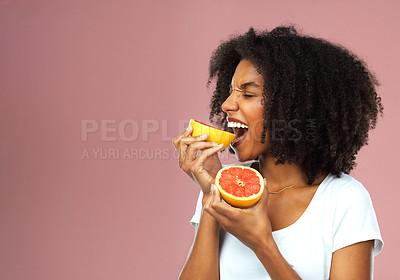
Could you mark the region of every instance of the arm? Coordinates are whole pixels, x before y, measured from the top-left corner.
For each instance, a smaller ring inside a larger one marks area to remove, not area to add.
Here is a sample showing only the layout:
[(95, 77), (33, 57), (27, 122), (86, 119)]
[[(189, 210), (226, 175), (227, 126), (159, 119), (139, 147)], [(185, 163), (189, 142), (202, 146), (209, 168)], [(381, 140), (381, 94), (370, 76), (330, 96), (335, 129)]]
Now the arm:
[[(373, 239), (368, 241), (360, 242), (335, 251), (332, 256), (332, 261), (330, 275), (330, 280), (350, 279), (367, 280), (371, 280), (373, 273), (373, 262), (372, 251), (374, 243)], [(270, 241), (260, 246), (255, 251), (257, 256), (263, 264), (272, 279), (300, 279), (300, 278), (289, 265), (282, 256), (274, 241), (270, 239)]]
[(361, 280), (372, 279), (373, 275), (373, 256), (374, 242), (377, 242), (378, 249), (383, 244), (371, 199), (368, 192), (359, 181), (352, 181), (340, 190), (335, 208), (335, 214), (333, 222), (333, 251), (331, 264), (330, 279), (334, 280), (343, 279), (359, 279)]
[(373, 271), (373, 257), (372, 252), (374, 244), (374, 240), (370, 240), (368, 241), (360, 242), (343, 248), (338, 250), (333, 253), (332, 258), (330, 277), (331, 280), (347, 279), (351, 279), (368, 280), (372, 279)]
[(225, 231), (229, 232), (240, 240), (244, 244), (254, 251), (272, 279), (282, 279), (286, 280), (297, 279), (301, 279), (293, 269), (287, 262), (281, 254), (272, 236), (272, 228), (268, 216), (267, 205), (269, 193), (265, 191), (257, 204), (251, 207), (242, 209), (229, 206), (221, 202), (221, 198), (218, 190), (212, 184), (212, 194), (204, 206), (204, 210), (215, 218)]
[[(174, 139), (173, 143), (176, 149), (179, 153), (179, 165), (183, 171), (189, 175), (203, 191), (203, 198), (202, 202), (203, 206), (210, 196), (210, 185), (215, 179), (215, 175), (222, 166), (217, 154), (224, 145), (216, 145), (216, 143), (206, 142), (206, 138), (198, 137), (191, 137), (192, 129), (190, 124), (186, 130)], [(218, 263), (219, 247), (219, 225), (214, 218), (202, 210), (199, 226), (196, 230), (194, 241), (185, 263), (180, 274), (179, 279), (206, 279), (208, 280), (219, 279), (219, 267)], [(199, 149), (202, 151), (200, 155), (196, 156)]]
[(286, 280), (297, 279), (295, 280), (302, 279), (298, 275), (293, 269), (287, 262), (281, 254), (275, 242), (271, 235), (264, 243), (260, 244), (253, 250), (258, 258), (266, 269), (272, 280), (273, 279), (282, 279)]
[[(219, 267), (218, 263), (219, 245), (219, 225), (213, 217), (208, 214), (203, 210), (198, 228), (196, 231), (194, 241), (185, 264), (179, 276), (179, 280), (190, 279), (206, 279), (208, 280), (219, 279)], [(203, 197), (203, 207), (206, 200), (207, 201), (208, 197)]]
[[(249, 208), (243, 209), (228, 206), (221, 202), (219, 192), (213, 188), (213, 195), (205, 205), (205, 210), (211, 214), (220, 224), (222, 228), (237, 237), (240, 241), (253, 250), (265, 268), (272, 279), (301, 279), (286, 261), (281, 254), (272, 236), (272, 232), (267, 211), (268, 194), (265, 192), (257, 204)], [(369, 239), (369, 241), (359, 242), (336, 250), (332, 255), (332, 259), (330, 275), (330, 280), (351, 279), (370, 280), (373, 274), (372, 268), (373, 268), (372, 252), (374, 241)], [(368, 224), (362, 219), (355, 219), (350, 210), (345, 212), (345, 218), (351, 223), (349, 227), (342, 227), (342, 229), (350, 228), (350, 234), (358, 222)], [(343, 244), (343, 234), (349, 234), (345, 229), (335, 234), (337, 241), (337, 248)], [(359, 200), (352, 196), (349, 204), (354, 205)], [(374, 234), (367, 235), (373, 238), (381, 238), (372, 230), (368, 230)], [(364, 218), (365, 211), (361, 211)], [(344, 217), (341, 215), (337, 215), (339, 218)]]

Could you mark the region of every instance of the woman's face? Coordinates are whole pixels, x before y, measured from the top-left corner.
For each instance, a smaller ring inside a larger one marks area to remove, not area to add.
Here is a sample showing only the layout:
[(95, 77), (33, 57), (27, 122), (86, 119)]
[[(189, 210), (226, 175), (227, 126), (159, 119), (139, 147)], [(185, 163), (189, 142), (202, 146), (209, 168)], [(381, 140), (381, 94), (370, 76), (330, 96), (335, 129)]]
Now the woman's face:
[(258, 156), (265, 153), (268, 147), (268, 141), (261, 143), (261, 136), (263, 129), (263, 114), (264, 108), (262, 104), (264, 80), (262, 75), (258, 73), (252, 62), (243, 59), (238, 65), (233, 76), (231, 83), (231, 94), (224, 102), (221, 107), (224, 112), (227, 113), (228, 126), (233, 128), (236, 135), (235, 139), (230, 146), (235, 150), (236, 156), (239, 161), (244, 161), (258, 159)]

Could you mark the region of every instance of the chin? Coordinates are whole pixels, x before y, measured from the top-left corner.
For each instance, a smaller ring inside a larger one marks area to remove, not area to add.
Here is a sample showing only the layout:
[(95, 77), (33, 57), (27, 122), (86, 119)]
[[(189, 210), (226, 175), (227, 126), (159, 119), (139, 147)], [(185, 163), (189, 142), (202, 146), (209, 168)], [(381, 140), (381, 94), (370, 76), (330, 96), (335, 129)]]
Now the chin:
[(238, 150), (234, 149), (236, 158), (239, 162), (244, 162), (253, 160), (257, 160), (258, 158), (258, 156), (254, 156), (243, 154), (243, 151), (241, 154)]
[(239, 162), (244, 162), (249, 161), (258, 160), (260, 155), (264, 154), (268, 148), (266, 144), (262, 144), (257, 142), (255, 143), (251, 141), (246, 141), (247, 140), (252, 140), (250, 139), (246, 139), (240, 145), (235, 148), (233, 146), (232, 149), (234, 150), (236, 158)]
[(247, 160), (242, 158), (236, 154), (236, 159), (240, 162), (244, 162)]

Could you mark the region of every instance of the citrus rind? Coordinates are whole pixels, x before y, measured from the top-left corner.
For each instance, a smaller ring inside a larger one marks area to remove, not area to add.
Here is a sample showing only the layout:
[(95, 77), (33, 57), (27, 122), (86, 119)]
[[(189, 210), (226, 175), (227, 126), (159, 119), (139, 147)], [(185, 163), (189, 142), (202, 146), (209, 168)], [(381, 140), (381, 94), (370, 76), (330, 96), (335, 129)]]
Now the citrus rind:
[(190, 125), (191, 125), (193, 129), (192, 136), (199, 136), (205, 134), (209, 135), (208, 136), (207, 141), (214, 142), (219, 144), (223, 144), (224, 149), (229, 146), (229, 145), (233, 140), (235, 136), (235, 134), (224, 131), (207, 125), (193, 119), (190, 119)]
[[(219, 191), (222, 197), (226, 202), (232, 206), (242, 208), (251, 206), (258, 202), (262, 195), (264, 191), (264, 180), (261, 174), (255, 169), (250, 167), (239, 165), (231, 165), (223, 168), (219, 170), (216, 176), (215, 181), (215, 185)], [(259, 178), (261, 187), (259, 192), (256, 194), (252, 195), (248, 197), (238, 197), (231, 194), (222, 189), (222, 188), (219, 184), (219, 180), (223, 171), (233, 167), (238, 167), (244, 169), (248, 169), (255, 172)]]

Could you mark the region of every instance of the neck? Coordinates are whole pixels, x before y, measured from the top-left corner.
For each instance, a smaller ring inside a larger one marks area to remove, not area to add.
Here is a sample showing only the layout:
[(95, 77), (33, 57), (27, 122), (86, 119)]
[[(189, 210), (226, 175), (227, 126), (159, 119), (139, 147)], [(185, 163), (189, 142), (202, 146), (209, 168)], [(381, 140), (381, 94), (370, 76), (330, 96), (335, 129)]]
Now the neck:
[[(274, 191), (278, 191), (285, 187), (292, 185), (301, 186), (307, 186), (307, 178), (301, 167), (295, 164), (291, 164), (287, 163), (283, 164), (275, 165), (276, 158), (260, 156), (258, 161), (259, 163), (259, 171), (267, 181), (268, 189), (273, 192)], [(321, 182), (325, 176), (321, 175), (317, 176), (313, 184), (317, 184)]]

